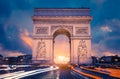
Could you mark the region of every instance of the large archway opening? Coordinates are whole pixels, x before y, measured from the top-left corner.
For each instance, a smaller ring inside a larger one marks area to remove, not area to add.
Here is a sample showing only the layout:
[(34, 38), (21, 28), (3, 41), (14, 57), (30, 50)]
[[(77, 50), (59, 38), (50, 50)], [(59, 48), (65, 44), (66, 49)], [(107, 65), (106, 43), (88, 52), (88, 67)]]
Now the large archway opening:
[(53, 38), (54, 44), (54, 63), (57, 64), (68, 64), (70, 61), (70, 50), (71, 46), (70, 41), (70, 34), (67, 30), (63, 29), (59, 29), (56, 31), (55, 32), (53, 35), (54, 39)]

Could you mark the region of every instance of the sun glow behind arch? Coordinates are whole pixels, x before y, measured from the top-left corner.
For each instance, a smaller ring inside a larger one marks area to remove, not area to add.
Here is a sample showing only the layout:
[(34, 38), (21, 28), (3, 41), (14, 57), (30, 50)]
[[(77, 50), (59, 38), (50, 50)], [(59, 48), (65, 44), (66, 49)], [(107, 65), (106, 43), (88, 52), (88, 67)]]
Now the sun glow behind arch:
[(55, 39), (54, 52), (54, 62), (57, 64), (67, 64), (70, 60), (70, 46), (68, 37), (64, 35), (58, 35)]
[(62, 56), (59, 56), (55, 59), (55, 63), (60, 64), (67, 64), (69, 61), (70, 60), (69, 57)]

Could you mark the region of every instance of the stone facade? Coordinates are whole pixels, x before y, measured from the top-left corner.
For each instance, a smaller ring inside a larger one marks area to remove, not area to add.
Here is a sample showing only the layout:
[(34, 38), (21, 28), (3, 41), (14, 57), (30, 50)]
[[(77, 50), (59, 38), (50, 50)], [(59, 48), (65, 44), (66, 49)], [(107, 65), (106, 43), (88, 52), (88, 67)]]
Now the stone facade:
[(37, 8), (36, 10), (35, 8), (35, 13), (33, 17), (32, 17), (34, 25), (33, 36), (33, 60), (36, 61), (49, 61), (50, 63), (54, 63), (54, 39), (57, 35), (62, 34), (64, 34), (68, 36), (70, 40), (70, 63), (73, 64), (88, 63), (90, 62), (91, 52), (91, 35), (90, 24), (92, 17), (90, 15), (90, 9), (86, 8), (72, 9), (45, 9)]

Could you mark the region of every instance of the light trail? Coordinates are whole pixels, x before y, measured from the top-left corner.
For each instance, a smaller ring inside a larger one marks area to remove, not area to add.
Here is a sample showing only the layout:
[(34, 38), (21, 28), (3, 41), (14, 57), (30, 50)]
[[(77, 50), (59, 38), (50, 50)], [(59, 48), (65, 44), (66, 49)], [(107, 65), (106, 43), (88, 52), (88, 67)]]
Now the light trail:
[(17, 77), (14, 78), (16, 79), (23, 78), (24, 77), (33, 75), (41, 73), (50, 71), (55, 70), (57, 70), (57, 68), (48, 68), (50, 69), (45, 69), (41, 71), (37, 71), (33, 72), (35, 71), (31, 72), (23, 73), (22, 74), (17, 76)]
[(115, 77), (120, 78), (120, 70), (118, 69), (108, 68), (102, 69), (104, 68), (96, 68), (93, 70), (94, 69), (90, 69), (83, 67), (80, 68), (91, 71), (98, 72), (103, 74), (107, 74), (113, 77)]
[(97, 69), (90, 69), (83, 67), (81, 67), (79, 68), (87, 70), (97, 72), (104, 74), (108, 74), (109, 76), (109, 72), (100, 70), (99, 68)]
[(19, 72), (10, 73), (2, 75), (0, 75), (0, 79), (1, 79), (13, 76), (17, 75), (21, 73), (24, 73), (24, 71), (17, 71)]
[(72, 71), (73, 70), (78, 73), (83, 75), (86, 76), (96, 79), (103, 79), (101, 77), (95, 76), (96, 75), (86, 73), (79, 70), (72, 67)]
[(70, 73), (74, 75), (75, 75), (77, 72), (79, 76), (83, 78), (84, 79), (90, 79), (88, 78), (87, 77), (83, 75), (78, 73), (78, 72), (74, 71)]
[(57, 67), (53, 67), (55, 68), (47, 68), (34, 70), (25, 72), (22, 72), (18, 74), (12, 74), (11, 76), (5, 77), (1, 77), (4, 79), (17, 79), (29, 76), (41, 73), (50, 71), (60, 69)]

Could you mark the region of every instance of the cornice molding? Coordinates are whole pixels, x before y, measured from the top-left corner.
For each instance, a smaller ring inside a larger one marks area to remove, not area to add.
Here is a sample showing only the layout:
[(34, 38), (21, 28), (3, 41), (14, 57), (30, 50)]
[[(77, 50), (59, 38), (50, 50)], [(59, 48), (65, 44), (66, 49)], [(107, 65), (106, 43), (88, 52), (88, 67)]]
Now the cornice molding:
[(74, 19), (72, 18), (77, 19), (92, 19), (92, 17), (90, 16), (32, 16), (33, 21), (34, 20), (39, 19), (71, 19), (69, 18)]
[(81, 20), (69, 19), (65, 20), (67, 19), (43, 19), (39, 20), (34, 20), (34, 24), (54, 24), (52, 23), (59, 24), (80, 24), (84, 23), (85, 24), (89, 24), (90, 22), (90, 20)]

